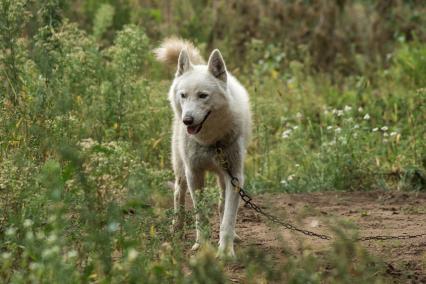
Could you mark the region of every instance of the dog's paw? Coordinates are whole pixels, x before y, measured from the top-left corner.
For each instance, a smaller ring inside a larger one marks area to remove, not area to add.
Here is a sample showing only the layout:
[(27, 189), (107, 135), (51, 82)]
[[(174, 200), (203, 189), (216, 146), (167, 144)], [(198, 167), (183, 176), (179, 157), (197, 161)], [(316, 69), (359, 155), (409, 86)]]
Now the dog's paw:
[(194, 251), (198, 250), (200, 246), (200, 243), (196, 242), (192, 247), (191, 250)]
[(235, 255), (233, 241), (225, 238), (226, 239), (222, 239), (222, 240), (219, 244), (217, 255), (220, 259), (235, 259)]
[(217, 257), (223, 260), (232, 260), (236, 258), (235, 253), (233, 248), (221, 248), (220, 245), (217, 253)]

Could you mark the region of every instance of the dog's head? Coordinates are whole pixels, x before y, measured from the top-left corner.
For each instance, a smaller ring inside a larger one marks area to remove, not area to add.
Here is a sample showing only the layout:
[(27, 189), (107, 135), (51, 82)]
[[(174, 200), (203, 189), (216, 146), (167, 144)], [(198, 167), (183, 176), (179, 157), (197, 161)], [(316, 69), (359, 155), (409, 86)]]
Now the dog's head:
[(213, 117), (217, 116), (216, 113), (226, 107), (228, 98), (227, 95), (227, 82), (228, 76), (225, 63), (219, 50), (214, 50), (210, 56), (207, 65), (193, 65), (190, 60), (187, 51), (184, 49), (180, 52), (175, 80), (170, 93), (169, 92), (171, 102), (176, 113), (180, 118), (183, 124), (187, 127), (187, 134), (196, 135), (202, 130), (204, 124)]

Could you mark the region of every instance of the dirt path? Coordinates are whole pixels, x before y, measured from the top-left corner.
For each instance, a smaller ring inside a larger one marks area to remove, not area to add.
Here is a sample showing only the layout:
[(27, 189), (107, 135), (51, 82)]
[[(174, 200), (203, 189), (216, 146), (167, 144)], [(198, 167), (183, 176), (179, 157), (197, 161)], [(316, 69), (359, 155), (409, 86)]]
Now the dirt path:
[[(388, 235), (417, 234), (426, 232), (426, 193), (364, 192), (342, 193), (331, 192), (322, 193), (296, 194), (268, 194), (255, 196), (255, 201), (267, 211), (283, 217), (307, 229), (328, 234), (327, 223), (334, 223), (338, 220), (348, 220), (358, 225), (361, 236), (370, 235)], [(300, 242), (303, 241), (303, 247), (311, 249), (319, 256), (329, 248), (329, 242), (313, 238), (304, 237), (297, 233), (293, 233), (267, 223), (250, 209), (241, 207), (237, 223), (237, 233), (242, 237), (243, 241), (236, 245), (236, 250), (253, 246), (270, 253), (276, 262), (284, 261), (285, 256), (282, 252), (285, 246), (296, 249), (300, 248)], [(426, 236), (418, 239), (383, 241), (367, 241), (362, 244), (371, 255), (380, 257), (385, 261), (389, 275), (398, 282), (398, 279), (408, 279), (413, 283), (426, 283)], [(231, 280), (237, 282), (244, 281), (241, 268), (231, 267), (229, 272)], [(213, 237), (218, 237), (218, 219), (216, 215), (213, 221), (214, 227)]]

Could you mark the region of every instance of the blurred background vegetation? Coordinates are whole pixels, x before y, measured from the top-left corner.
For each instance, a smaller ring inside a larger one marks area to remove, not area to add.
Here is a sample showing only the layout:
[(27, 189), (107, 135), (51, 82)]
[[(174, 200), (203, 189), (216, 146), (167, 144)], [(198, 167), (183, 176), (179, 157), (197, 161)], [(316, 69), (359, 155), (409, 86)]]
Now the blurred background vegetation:
[[(55, 0), (0, 0), (0, 278), (5, 282), (25, 283), (88, 282), (139, 282), (144, 279), (151, 283), (178, 282), (220, 283), (225, 281), (223, 269), (209, 246), (189, 261), (180, 249), (189, 243), (175, 240), (168, 230), (171, 218), (171, 194), (166, 184), (172, 177), (169, 154), (171, 112), (165, 96), (174, 70), (167, 70), (154, 61), (151, 51), (166, 36), (177, 35), (195, 42), (206, 56), (213, 48), (221, 49), (230, 71), (238, 77), (249, 90), (254, 116), (254, 136), (246, 163), (248, 189), (253, 192), (304, 192), (326, 190), (367, 190), (374, 189), (424, 191), (426, 187), (425, 169), (426, 25), (426, 6), (424, 0), (287, 0), (208, 1), (102, 0), (73, 1)], [(240, 252), (247, 276), (263, 268), (262, 280), (300, 283), (326, 281), (344, 283), (378, 280), (384, 272), (353, 243), (344, 238), (333, 246), (325, 262), (314, 255), (292, 256), (282, 269), (264, 266), (265, 260), (259, 251)], [(343, 259), (348, 263), (358, 260), (357, 273), (345, 274), (354, 267), (334, 265)], [(321, 273), (331, 262), (333, 273)], [(208, 213), (212, 204), (206, 203), (204, 210)]]
[(226, 55), (240, 60), (231, 63), (234, 68), (246, 68), (242, 62), (254, 62), (250, 52), (255, 48), (262, 48), (265, 58), (255, 58), (271, 60), (277, 71), (284, 70), (293, 59), (303, 62), (309, 69), (347, 75), (364, 74), (389, 65), (390, 56), (398, 41), (424, 41), (426, 37), (425, 24), (425, 6), (422, 0), (408, 0), (348, 1), (344, 0), (328, 1), (317, 0), (289, 1), (263, 1), (259, 0), (237, 1), (180, 0), (174, 1), (76, 1), (67, 7), (67, 16), (78, 23), (80, 27), (88, 32), (93, 33), (107, 45), (112, 43), (116, 31), (121, 29), (125, 24), (135, 24), (141, 27), (154, 42), (170, 35), (178, 35), (192, 40), (209, 51), (216, 47), (220, 47)]

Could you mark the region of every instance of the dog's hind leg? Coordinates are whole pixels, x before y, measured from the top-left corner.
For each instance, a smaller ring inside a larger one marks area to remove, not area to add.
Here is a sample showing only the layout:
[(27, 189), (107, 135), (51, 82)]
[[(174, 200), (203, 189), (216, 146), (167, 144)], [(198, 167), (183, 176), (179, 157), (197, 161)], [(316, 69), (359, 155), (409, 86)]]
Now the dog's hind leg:
[(217, 177), (217, 182), (220, 190), (220, 194), (218, 206), (219, 217), (219, 221), (222, 222), (223, 217), (224, 207), (225, 194), (226, 186), (224, 176), (221, 174), (220, 173)]
[(196, 190), (200, 190), (204, 185), (204, 173), (202, 172), (195, 172), (192, 170), (187, 169), (185, 172), (186, 177), (188, 186), (193, 203), (194, 211), (195, 209), (195, 219), (196, 235), (196, 239), (195, 243), (192, 248), (192, 250), (196, 250), (199, 248), (201, 241), (200, 217), (196, 193)]
[(173, 221), (173, 233), (179, 233), (182, 238), (184, 235), (182, 231), (185, 219), (185, 199), (187, 188), (187, 181), (185, 175), (185, 169), (184, 164), (179, 153), (178, 144), (179, 146), (179, 138), (177, 134), (176, 126), (173, 132), (172, 145), (172, 161), (175, 178), (174, 191), (174, 211), (175, 215)]
[(183, 237), (183, 233), (184, 232), (181, 232), (184, 224), (185, 214), (185, 197), (187, 189), (187, 182), (185, 176), (176, 176), (176, 178), (174, 188), (174, 209), (175, 217), (173, 221), (173, 228), (174, 232), (179, 232), (182, 234), (181, 237)]

